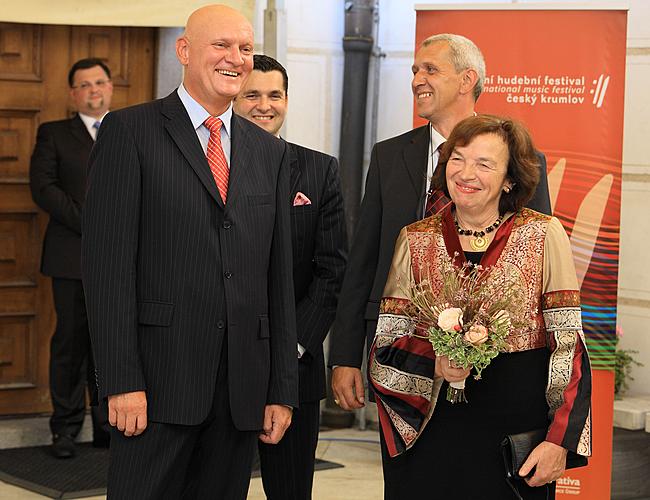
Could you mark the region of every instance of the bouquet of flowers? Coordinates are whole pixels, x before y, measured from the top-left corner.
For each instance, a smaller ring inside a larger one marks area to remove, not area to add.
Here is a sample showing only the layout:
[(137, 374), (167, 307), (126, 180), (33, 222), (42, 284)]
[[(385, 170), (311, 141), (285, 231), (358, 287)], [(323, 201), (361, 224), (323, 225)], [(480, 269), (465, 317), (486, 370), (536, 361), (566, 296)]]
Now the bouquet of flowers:
[[(523, 326), (526, 322), (526, 314), (522, 307), (523, 291), (513, 276), (499, 276), (499, 280), (487, 280), (490, 269), (468, 263), (458, 268), (451, 263), (441, 270), (442, 286), (437, 286), (434, 292), (430, 275), (425, 276), (418, 282), (412, 282), (405, 291), (413, 305), (411, 314), (420, 331), (424, 330), (427, 335), (416, 335), (430, 341), (437, 356), (445, 356), (458, 367), (475, 369), (474, 379), (480, 379), (482, 372), (499, 353), (509, 350), (506, 339), (511, 330)], [(467, 402), (464, 391), (465, 385), (464, 381), (450, 383), (447, 392), (447, 400), (453, 403)]]

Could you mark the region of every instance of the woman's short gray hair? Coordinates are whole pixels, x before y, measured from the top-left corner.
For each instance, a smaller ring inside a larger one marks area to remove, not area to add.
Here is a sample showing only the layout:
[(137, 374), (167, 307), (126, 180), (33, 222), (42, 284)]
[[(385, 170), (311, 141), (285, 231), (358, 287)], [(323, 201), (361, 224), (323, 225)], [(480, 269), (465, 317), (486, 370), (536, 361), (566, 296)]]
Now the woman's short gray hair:
[(477, 82), (474, 88), (474, 100), (476, 101), (482, 92), (486, 73), (484, 57), (478, 47), (469, 39), (460, 35), (445, 33), (431, 36), (422, 42), (422, 46), (425, 47), (437, 42), (447, 42), (450, 49), (450, 59), (457, 72), (469, 69), (475, 70), (478, 76)]

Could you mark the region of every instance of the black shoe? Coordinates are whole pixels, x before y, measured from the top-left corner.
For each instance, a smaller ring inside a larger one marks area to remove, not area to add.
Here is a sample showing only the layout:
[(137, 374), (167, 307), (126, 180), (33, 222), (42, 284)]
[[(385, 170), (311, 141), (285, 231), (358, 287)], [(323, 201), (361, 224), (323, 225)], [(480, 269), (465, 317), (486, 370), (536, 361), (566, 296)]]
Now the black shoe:
[(57, 458), (70, 458), (74, 457), (76, 453), (74, 439), (70, 436), (64, 434), (60, 435), (57, 434), (53, 435), (52, 454)]

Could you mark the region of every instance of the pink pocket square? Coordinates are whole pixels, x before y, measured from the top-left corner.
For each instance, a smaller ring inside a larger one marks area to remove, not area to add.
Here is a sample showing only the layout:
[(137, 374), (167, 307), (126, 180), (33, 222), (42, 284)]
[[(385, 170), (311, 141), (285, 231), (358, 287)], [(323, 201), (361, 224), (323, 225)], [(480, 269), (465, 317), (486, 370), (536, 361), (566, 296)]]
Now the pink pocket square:
[(311, 205), (311, 200), (305, 195), (301, 192), (298, 192), (295, 197), (293, 201), (293, 206), (298, 206)]

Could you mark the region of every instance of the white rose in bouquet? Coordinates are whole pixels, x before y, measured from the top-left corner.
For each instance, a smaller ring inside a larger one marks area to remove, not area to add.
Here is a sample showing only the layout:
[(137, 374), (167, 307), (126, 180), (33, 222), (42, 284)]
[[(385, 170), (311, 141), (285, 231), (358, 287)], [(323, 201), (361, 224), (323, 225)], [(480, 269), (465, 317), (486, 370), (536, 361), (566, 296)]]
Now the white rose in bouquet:
[(440, 328), (444, 331), (450, 332), (455, 331), (459, 331), (462, 329), (463, 319), (463, 313), (462, 309), (458, 308), (447, 308), (439, 314), (437, 323)]

